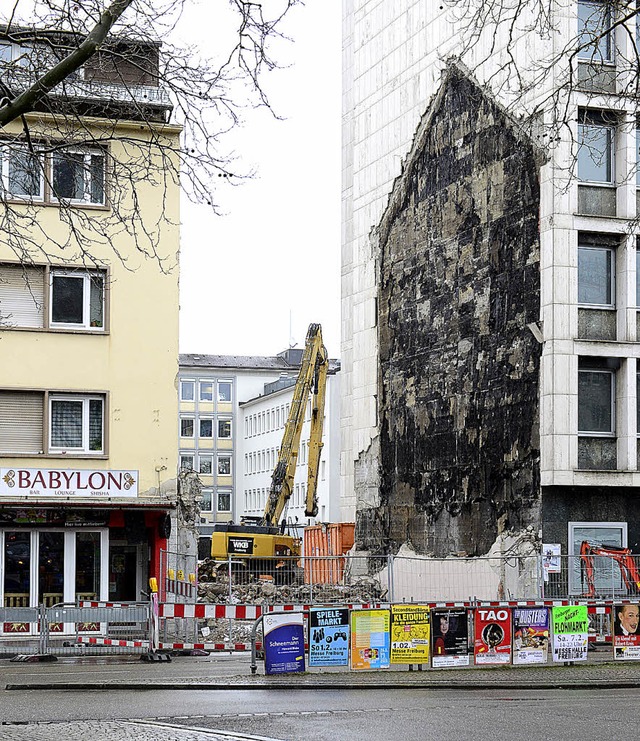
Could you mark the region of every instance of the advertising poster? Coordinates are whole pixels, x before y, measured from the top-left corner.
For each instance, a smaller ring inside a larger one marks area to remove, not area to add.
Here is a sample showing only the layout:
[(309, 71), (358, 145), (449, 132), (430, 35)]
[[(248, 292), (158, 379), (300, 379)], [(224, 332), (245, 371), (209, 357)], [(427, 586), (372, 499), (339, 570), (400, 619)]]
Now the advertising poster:
[(345, 608), (311, 608), (309, 615), (309, 666), (348, 666), (349, 650), (349, 610)]
[(475, 637), (474, 648), (475, 663), (479, 665), (496, 664), (509, 664), (511, 660), (511, 609), (502, 607), (479, 607), (475, 609), (474, 632)]
[(550, 630), (549, 621), (549, 610), (545, 607), (531, 607), (527, 608), (513, 608), (513, 661), (514, 665), (547, 663)]
[(544, 577), (544, 581), (548, 581), (548, 575), (552, 573), (561, 573), (561, 544), (543, 544), (542, 551), (543, 560), (542, 561)]
[(390, 610), (383, 609), (381, 610), (352, 610), (351, 615), (351, 669), (357, 670), (385, 668), (390, 667)]
[(431, 611), (432, 623), (432, 664), (433, 668), (465, 666), (469, 666), (468, 625), (467, 608), (458, 608), (444, 609), (436, 608)]
[(586, 661), (588, 648), (588, 607), (584, 606), (558, 606), (552, 608), (553, 634), (553, 662), (580, 661)]
[(396, 605), (391, 607), (391, 664), (415, 664), (428, 663), (429, 659), (430, 630), (429, 615), (429, 607), (421, 605)]
[(640, 634), (638, 630), (640, 619), (640, 605), (636, 604), (614, 605), (613, 610), (613, 636), (614, 658), (620, 660), (640, 660)]
[(264, 616), (263, 621), (265, 669), (265, 674), (279, 674), (299, 672), (305, 672), (305, 657), (304, 636), (303, 613), (288, 612), (286, 613), (270, 613)]

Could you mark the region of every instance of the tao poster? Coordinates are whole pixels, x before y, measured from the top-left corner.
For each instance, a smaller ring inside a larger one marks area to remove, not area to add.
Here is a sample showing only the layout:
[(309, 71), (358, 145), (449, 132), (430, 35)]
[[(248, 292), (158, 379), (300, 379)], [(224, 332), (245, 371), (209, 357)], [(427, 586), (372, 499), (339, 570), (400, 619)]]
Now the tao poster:
[(422, 605), (393, 605), (391, 609), (391, 664), (417, 664), (428, 663), (429, 659), (430, 630), (429, 615), (429, 607)]
[(263, 621), (265, 668), (265, 674), (279, 674), (301, 672), (305, 672), (304, 624), (303, 626), (303, 613), (286, 612), (288, 613), (270, 613), (264, 616)]
[(432, 621), (432, 664), (433, 668), (465, 666), (469, 666), (468, 625), (467, 608), (460, 608), (442, 609), (436, 608), (431, 611)]
[(390, 613), (388, 609), (378, 610), (351, 610), (351, 669), (355, 670), (388, 668), (390, 664)]
[(638, 631), (640, 620), (640, 605), (636, 604), (613, 605), (613, 636), (614, 658), (618, 660), (636, 660), (640, 659), (640, 635)]
[(476, 665), (497, 664), (509, 664), (511, 660), (511, 609), (499, 607), (478, 608), (475, 611), (474, 625), (475, 631), (474, 653)]
[(545, 607), (532, 607), (528, 608), (513, 608), (513, 664), (517, 665), (547, 663), (550, 630), (549, 621), (549, 610)]
[(552, 608), (553, 634), (553, 662), (580, 661), (586, 661), (588, 648), (588, 609), (586, 605), (580, 606), (558, 606)]
[(345, 608), (311, 608), (309, 615), (309, 666), (348, 666), (349, 648), (349, 610)]

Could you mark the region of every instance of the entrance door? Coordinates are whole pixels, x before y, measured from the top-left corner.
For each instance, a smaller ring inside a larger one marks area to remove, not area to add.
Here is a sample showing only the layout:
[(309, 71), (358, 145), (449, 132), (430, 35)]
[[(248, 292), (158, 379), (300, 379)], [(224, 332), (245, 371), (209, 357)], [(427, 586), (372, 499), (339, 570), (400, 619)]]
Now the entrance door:
[(112, 542), (109, 549), (109, 601), (136, 601), (141, 599), (141, 573), (139, 553), (139, 546)]

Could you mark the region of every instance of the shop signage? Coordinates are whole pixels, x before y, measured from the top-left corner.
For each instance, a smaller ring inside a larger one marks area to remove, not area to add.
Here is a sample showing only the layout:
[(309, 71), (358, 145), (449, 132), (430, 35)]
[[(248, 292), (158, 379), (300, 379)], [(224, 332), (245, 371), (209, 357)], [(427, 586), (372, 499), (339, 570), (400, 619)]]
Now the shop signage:
[(305, 672), (304, 622), (302, 613), (288, 613), (270, 613), (263, 617), (265, 674), (279, 674), (301, 672)]
[(37, 497), (136, 497), (138, 493), (138, 471), (78, 470), (9, 468), (0, 467), (0, 496), (20, 497), (24, 496)]
[(349, 610), (345, 608), (311, 608), (309, 616), (309, 666), (348, 666), (349, 650)]

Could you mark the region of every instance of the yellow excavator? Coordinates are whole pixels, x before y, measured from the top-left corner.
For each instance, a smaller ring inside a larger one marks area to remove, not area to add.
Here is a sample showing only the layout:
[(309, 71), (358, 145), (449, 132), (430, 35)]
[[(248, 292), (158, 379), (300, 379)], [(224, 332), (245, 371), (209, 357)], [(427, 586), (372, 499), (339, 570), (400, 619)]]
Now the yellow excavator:
[(217, 523), (212, 534), (211, 557), (215, 560), (234, 563), (237, 571), (249, 577), (264, 574), (272, 575), (277, 583), (288, 583), (293, 579), (296, 559), (301, 553), (301, 543), (299, 538), (287, 532), (286, 507), (293, 490), (300, 440), (308, 398), (312, 394), (308, 465), (308, 478), (305, 511), (305, 517), (315, 517), (318, 511), (317, 498), (318, 471), (323, 444), (322, 439), (326, 385), (329, 360), (322, 338), (321, 325), (311, 324), (308, 330), (300, 369), (295, 386), (276, 466), (273, 473), (269, 492), (262, 518), (245, 518), (240, 524)]

